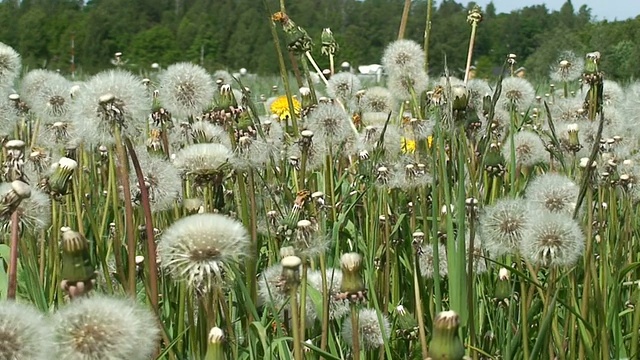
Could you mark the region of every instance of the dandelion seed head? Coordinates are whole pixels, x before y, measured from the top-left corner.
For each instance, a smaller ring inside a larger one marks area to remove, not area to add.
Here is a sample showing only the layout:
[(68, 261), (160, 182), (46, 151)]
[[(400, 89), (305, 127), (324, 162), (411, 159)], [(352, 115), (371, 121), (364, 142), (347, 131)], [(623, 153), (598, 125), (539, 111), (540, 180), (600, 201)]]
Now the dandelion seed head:
[(502, 91), (498, 102), (503, 109), (508, 109), (513, 106), (514, 106), (517, 111), (523, 111), (527, 109), (534, 100), (535, 94), (534, 88), (528, 80), (517, 77), (508, 77), (503, 80), (502, 85)]
[[(533, 166), (540, 163), (544, 163), (548, 161), (548, 154), (542, 141), (538, 135), (530, 131), (523, 130), (515, 134), (513, 141), (515, 149), (515, 156), (516, 164), (521, 166), (528, 167)], [(511, 141), (507, 139), (503, 147), (503, 155), (505, 159), (510, 159), (512, 154)]]
[[(154, 156), (148, 153), (144, 147), (140, 147), (136, 152), (142, 172), (145, 186), (148, 192), (151, 211), (156, 212), (170, 209), (175, 205), (176, 201), (182, 194), (182, 181), (179, 170), (173, 164), (162, 158)], [(141, 192), (139, 183), (135, 171), (131, 171), (130, 176), (130, 186), (133, 201), (137, 203), (141, 202)]]
[(549, 76), (553, 82), (571, 82), (577, 80), (581, 77), (584, 70), (584, 58), (578, 56), (572, 51), (563, 51), (556, 62), (551, 68)]
[(48, 323), (42, 314), (30, 306), (12, 301), (0, 301), (0, 358), (9, 360), (15, 359), (45, 360), (49, 359), (54, 348), (50, 329)]
[[(358, 329), (354, 330), (359, 334), (361, 345), (366, 349), (372, 350), (382, 346), (388, 339), (390, 335), (391, 327), (390, 323), (386, 315), (381, 314), (381, 323), (378, 318), (378, 312), (374, 309), (359, 309), (358, 324)], [(353, 331), (351, 318), (346, 318), (343, 323), (342, 330), (342, 336), (345, 343), (351, 347), (353, 347)]]
[(151, 311), (127, 299), (120, 299), (98, 295), (91, 297), (79, 299), (59, 310), (54, 317), (55, 327), (54, 331), (58, 348), (57, 359), (69, 360), (108, 359), (112, 360), (121, 359), (151, 359), (153, 353), (160, 334), (155, 317)]
[[(20, 228), (25, 231), (36, 233), (47, 228), (51, 222), (51, 204), (49, 196), (37, 188), (31, 187), (30, 196), (22, 200), (16, 210), (19, 214)], [(13, 189), (11, 183), (0, 183), (0, 198), (2, 198)], [(0, 228), (7, 233), (11, 230), (11, 221), (8, 217), (7, 219), (0, 219)]]
[(491, 255), (494, 258), (504, 254), (513, 254), (517, 253), (519, 244), (521, 242), (523, 234), (529, 223), (530, 217), (530, 212), (526, 202), (521, 199), (502, 199), (493, 205), (486, 207), (479, 217), (479, 234), (483, 246)]
[[(428, 279), (432, 279), (435, 275), (435, 271), (433, 247), (431, 244), (423, 244), (419, 251), (418, 258), (419, 263), (420, 267), (420, 271), (422, 276)], [(448, 275), (448, 270), (447, 255), (445, 246), (439, 243), (438, 250), (438, 273), (441, 279)]]
[(387, 114), (393, 110), (394, 104), (394, 97), (390, 90), (386, 88), (382, 87), (371, 87), (366, 90), (358, 102), (362, 112), (378, 112)]
[(162, 265), (176, 280), (185, 282), (189, 287), (202, 291), (207, 291), (222, 284), (225, 265), (245, 256), (249, 256), (249, 236), (242, 223), (223, 215), (202, 213), (188, 216), (177, 221), (165, 230), (158, 244), (158, 252), (162, 260)]
[(126, 71), (118, 69), (105, 71), (97, 74), (87, 81), (77, 97), (72, 103), (72, 111), (75, 115), (72, 120), (72, 126), (87, 145), (108, 145), (114, 143), (113, 131), (114, 127), (118, 127), (123, 135), (132, 138), (137, 138), (142, 135), (146, 126), (146, 120), (151, 110), (151, 99), (139, 78)]
[(191, 138), (191, 142), (196, 143), (212, 143), (221, 144), (229, 148), (231, 147), (231, 143), (229, 139), (229, 135), (225, 129), (221, 126), (213, 124), (207, 121), (200, 120), (192, 123), (187, 132)]
[(424, 70), (418, 70), (410, 74), (395, 74), (397, 75), (390, 74), (387, 81), (387, 85), (396, 100), (410, 100), (414, 96), (418, 99), (423, 91), (427, 90), (429, 83), (429, 78)]
[(525, 196), (529, 201), (547, 211), (552, 213), (572, 215), (575, 209), (578, 197), (579, 187), (570, 179), (563, 175), (552, 173), (548, 173), (539, 176), (530, 182), (525, 191)]
[(190, 145), (179, 151), (176, 155), (174, 162), (175, 167), (182, 171), (183, 173), (204, 181), (208, 180), (212, 177), (220, 174), (223, 170), (223, 166), (227, 164), (232, 159), (233, 154), (229, 148), (221, 144), (206, 143)]
[(313, 132), (317, 138), (321, 138), (327, 141), (328, 145), (338, 144), (346, 140), (351, 132), (350, 126), (348, 122), (351, 121), (350, 117), (340, 106), (329, 103), (325, 104), (321, 103), (307, 115), (305, 122), (305, 127)]
[[(283, 316), (282, 311), (285, 310), (291, 311), (290, 291), (286, 288), (286, 279), (282, 275), (282, 264), (277, 264), (266, 268), (259, 276), (257, 283), (258, 287), (257, 292), (260, 306), (266, 306), (267, 309), (271, 310), (271, 307), (278, 315)], [(307, 291), (307, 298), (305, 304), (305, 310), (307, 325), (311, 327), (318, 317), (312, 298)], [(298, 304), (300, 299), (300, 292), (298, 288)]]
[(618, 108), (625, 100), (625, 94), (621, 86), (616, 82), (612, 80), (605, 79), (603, 82), (603, 95), (604, 105), (609, 108)]
[(211, 77), (204, 68), (198, 65), (186, 62), (181, 62), (169, 66), (159, 77), (160, 91), (158, 97), (163, 106), (168, 110), (176, 117), (184, 119), (190, 116), (197, 116), (204, 110), (211, 105), (214, 93), (214, 85)]
[(0, 88), (10, 87), (18, 76), (21, 70), (22, 63), (21, 62), (21, 58), (18, 52), (17, 52), (11, 47), (1, 42), (0, 43)]
[[(341, 293), (340, 288), (342, 281), (342, 271), (339, 269), (326, 269), (326, 277), (329, 305), (329, 316), (330, 320), (338, 320), (350, 313), (350, 304), (348, 299), (339, 298), (334, 295)], [(309, 286), (321, 293), (323, 289), (322, 284), (322, 273), (317, 270), (313, 271), (309, 271), (307, 275), (307, 279)], [(317, 306), (321, 306), (321, 301), (315, 302), (313, 303)]]
[(387, 45), (382, 57), (382, 65), (390, 75), (402, 73), (406, 74), (415, 72), (425, 68), (425, 61), (424, 52), (419, 44), (415, 41), (402, 39), (394, 41)]
[(537, 212), (530, 223), (523, 235), (520, 245), (520, 251), (525, 258), (535, 265), (550, 267), (570, 266), (576, 263), (583, 252), (585, 239), (578, 223), (572, 219), (570, 215), (564, 214), (556, 214), (544, 212)]
[(349, 72), (341, 72), (333, 76), (328, 80), (327, 89), (327, 93), (330, 97), (338, 99), (344, 103), (349, 102), (361, 88), (361, 82), (357, 76)]

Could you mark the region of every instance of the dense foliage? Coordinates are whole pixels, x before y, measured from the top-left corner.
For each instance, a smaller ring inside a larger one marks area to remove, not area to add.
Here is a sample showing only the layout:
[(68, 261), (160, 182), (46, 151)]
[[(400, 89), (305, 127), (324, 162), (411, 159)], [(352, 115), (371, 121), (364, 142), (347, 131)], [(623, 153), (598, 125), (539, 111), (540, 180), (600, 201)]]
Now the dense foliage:
[[(93, 0), (85, 2), (79, 0), (6, 0), (0, 2), (0, 41), (12, 46), (23, 55), (25, 64), (30, 68), (60, 69), (64, 73), (70, 72), (71, 38), (75, 38), (75, 57), (79, 72), (94, 73), (110, 66), (110, 60), (117, 51), (123, 51), (132, 69), (147, 69), (155, 62), (165, 66), (177, 61), (190, 61), (201, 64), (208, 69), (243, 67), (258, 73), (276, 73), (278, 65), (268, 26), (269, 13), (260, 0)], [(603, 67), (609, 78), (621, 79), (640, 75), (640, 67), (633, 66), (640, 53), (640, 46), (629, 39), (640, 38), (640, 23), (637, 19), (620, 22), (599, 21), (585, 5), (576, 10), (568, 0), (559, 11), (551, 11), (543, 5), (531, 6), (509, 14), (497, 14), (494, 5), (486, 6), (484, 20), (479, 29), (476, 57), (480, 76), (491, 76), (494, 65), (501, 63), (506, 53), (516, 53), (532, 75), (540, 76), (548, 74), (548, 64), (555, 60), (560, 50), (572, 50), (583, 53), (597, 49), (603, 54)], [(320, 35), (323, 28), (331, 27), (341, 47), (336, 60), (358, 65), (378, 62), (385, 44), (396, 38), (403, 6), (403, 1), (377, 0), (298, 0), (286, 6), (288, 14), (315, 39), (315, 56), (320, 52)], [(463, 68), (469, 31), (464, 20), (473, 3), (466, 6), (450, 0), (435, 1), (431, 50), (431, 74), (435, 75), (442, 71), (445, 53), (451, 69)], [(413, 4), (407, 30), (407, 37), (421, 42), (425, 27), (426, 0), (415, 0)], [(278, 9), (277, 2), (268, 0), (271, 12)]]

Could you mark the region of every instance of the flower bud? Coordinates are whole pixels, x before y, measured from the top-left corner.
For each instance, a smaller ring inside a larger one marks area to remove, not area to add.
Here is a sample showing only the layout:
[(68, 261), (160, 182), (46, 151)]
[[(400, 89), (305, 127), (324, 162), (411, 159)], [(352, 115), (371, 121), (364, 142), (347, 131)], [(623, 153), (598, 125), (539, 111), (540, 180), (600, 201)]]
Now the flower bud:
[(288, 256), (281, 259), (282, 271), (282, 279), (284, 280), (286, 289), (289, 290), (298, 286), (300, 282), (300, 266), (302, 262), (300, 258), (296, 256)]
[(360, 272), (362, 261), (362, 256), (357, 253), (344, 253), (341, 258), (341, 266), (343, 273), (343, 277), (340, 289), (341, 292), (349, 294), (353, 294), (363, 292), (365, 288)]
[(461, 340), (458, 336), (458, 330), (460, 323), (459, 316), (453, 311), (442, 311), (435, 317), (433, 327), (433, 336), (429, 345), (429, 354), (432, 359), (463, 360), (465, 353), (464, 346)]
[(504, 268), (500, 268), (494, 294), (495, 298), (500, 301), (509, 298), (512, 294), (512, 286), (511, 286), (509, 273), (507, 269), (503, 267)]
[(70, 282), (86, 282), (92, 279), (95, 275), (95, 269), (91, 263), (89, 251), (89, 244), (85, 237), (81, 234), (68, 228), (63, 228), (61, 245), (62, 253), (62, 263), (61, 278)]
[(49, 178), (49, 189), (53, 194), (58, 195), (65, 195), (68, 193), (68, 189), (71, 182), (71, 178), (75, 169), (76, 169), (78, 164), (75, 160), (69, 158), (63, 157), (57, 163), (52, 166), (53, 170), (52, 174)]
[(208, 346), (206, 355), (205, 360), (220, 360), (224, 359), (223, 347), (224, 335), (223, 330), (217, 327), (213, 327), (209, 332), (208, 341)]

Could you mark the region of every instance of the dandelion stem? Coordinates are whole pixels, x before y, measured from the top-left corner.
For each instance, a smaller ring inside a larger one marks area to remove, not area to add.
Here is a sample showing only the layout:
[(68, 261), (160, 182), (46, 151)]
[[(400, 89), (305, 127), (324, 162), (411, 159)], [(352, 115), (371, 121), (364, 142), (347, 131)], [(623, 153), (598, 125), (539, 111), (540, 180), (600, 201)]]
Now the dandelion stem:
[(8, 271), (8, 280), (7, 299), (15, 300), (16, 296), (17, 288), (17, 276), (18, 254), (18, 250), (20, 234), (19, 219), (19, 214), (17, 210), (12, 213), (11, 218), (11, 228), (10, 251), (10, 255)]
[(294, 351), (294, 360), (303, 360), (302, 344), (300, 326), (300, 322), (298, 302), (297, 300), (298, 296), (298, 286), (299, 285), (295, 284), (290, 287), (291, 316), (291, 321), (293, 325), (292, 327)]
[(136, 291), (136, 268), (135, 259), (136, 241), (132, 206), (127, 165), (127, 153), (123, 145), (120, 129), (116, 127), (114, 132), (115, 136), (115, 143), (116, 151), (119, 162), (116, 166), (122, 188), (125, 210), (125, 227), (127, 243), (127, 249), (128, 257), (127, 261), (128, 271), (127, 290), (130, 296), (135, 297)]
[(141, 169), (140, 164), (132, 143), (129, 138), (125, 138), (125, 143), (129, 153), (136, 175), (141, 195), (141, 202), (144, 214), (147, 246), (147, 262), (149, 274), (150, 299), (152, 307), (157, 316), (158, 312), (159, 296), (158, 291), (158, 274), (156, 254), (156, 245), (155, 241), (153, 220), (150, 205), (149, 194), (148, 189), (145, 185), (144, 180), (144, 175)]
[(352, 339), (352, 343), (353, 360), (360, 360), (360, 340), (359, 319), (359, 315), (358, 311), (357, 306), (353, 301), (350, 306), (351, 310)]
[[(420, 344), (422, 351), (422, 358), (425, 359), (428, 357), (428, 350), (426, 334), (425, 329), (424, 319), (420, 289), (421, 289), (420, 282), (418, 277), (420, 273), (419, 261), (417, 253), (414, 252), (414, 260), (415, 268), (413, 272), (414, 291), (416, 315), (418, 323)], [(439, 275), (436, 273), (434, 277)]]
[(400, 24), (397, 39), (400, 40), (404, 38), (404, 35), (406, 30), (409, 13), (411, 6), (411, 0), (405, 0)]
[(428, 74), (429, 70), (429, 48), (431, 29), (431, 20), (432, 16), (433, 0), (427, 0), (427, 11), (425, 27), (424, 38), (424, 44), (425, 66), (425, 70)]

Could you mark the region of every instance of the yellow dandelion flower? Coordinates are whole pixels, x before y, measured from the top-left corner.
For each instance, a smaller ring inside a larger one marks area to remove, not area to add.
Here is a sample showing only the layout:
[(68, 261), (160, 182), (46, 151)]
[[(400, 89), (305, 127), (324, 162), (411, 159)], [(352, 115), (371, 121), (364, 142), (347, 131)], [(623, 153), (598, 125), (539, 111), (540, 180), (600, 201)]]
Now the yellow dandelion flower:
[(414, 153), (416, 149), (416, 144), (415, 140), (411, 140), (404, 137), (401, 138), (402, 153), (406, 154), (409, 153)]
[[(283, 95), (275, 99), (270, 107), (270, 112), (279, 116), (280, 120), (284, 120), (287, 118), (291, 118), (290, 110), (288, 101), (287, 96)], [(292, 97), (293, 106), (296, 117), (300, 115), (301, 106), (300, 102), (296, 99)]]
[(427, 143), (429, 148), (431, 148), (433, 143), (433, 135), (431, 135), (427, 137)]

